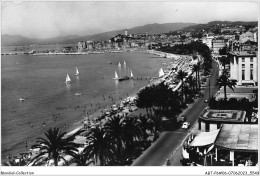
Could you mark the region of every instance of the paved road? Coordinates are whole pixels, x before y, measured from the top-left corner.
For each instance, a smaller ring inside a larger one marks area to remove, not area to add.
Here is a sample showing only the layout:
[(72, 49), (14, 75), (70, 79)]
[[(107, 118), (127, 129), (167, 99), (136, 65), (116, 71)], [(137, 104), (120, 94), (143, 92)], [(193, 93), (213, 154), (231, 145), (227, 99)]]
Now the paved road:
[[(132, 166), (160, 166), (164, 164), (171, 153), (172, 153), (179, 148), (178, 147), (183, 144), (182, 143), (185, 138), (189, 133), (189, 130), (183, 129), (178, 129), (177, 131), (171, 132), (168, 131), (161, 134), (159, 139), (150, 147), (138, 158), (133, 162)], [(203, 103), (205, 99), (208, 99), (209, 95), (209, 88), (208, 88), (203, 91), (204, 97), (198, 99), (192, 104), (190, 108), (186, 109), (181, 115), (186, 115), (187, 119), (187, 120), (191, 125), (192, 126), (194, 125), (203, 109), (207, 106), (207, 103)], [(211, 95), (215, 94), (217, 92), (217, 88), (215, 86), (216, 80), (218, 76), (219, 71), (216, 63), (213, 63), (213, 67), (212, 74), (210, 78), (210, 83), (211, 87), (210, 91)]]

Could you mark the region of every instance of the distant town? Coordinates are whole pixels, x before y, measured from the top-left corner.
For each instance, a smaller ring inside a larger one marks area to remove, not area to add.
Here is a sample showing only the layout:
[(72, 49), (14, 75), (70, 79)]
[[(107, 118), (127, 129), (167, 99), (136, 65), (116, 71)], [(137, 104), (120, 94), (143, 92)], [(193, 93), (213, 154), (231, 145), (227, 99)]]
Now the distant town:
[(226, 47), (230, 49), (237, 50), (245, 49), (250, 47), (257, 48), (257, 30), (258, 30), (256, 22), (227, 22), (217, 21), (202, 25), (197, 25), (184, 28), (180, 30), (174, 31), (169, 31), (168, 33), (154, 34), (149, 34), (149, 32), (136, 34), (130, 34), (128, 31), (124, 31), (124, 34), (119, 34), (110, 38), (107, 38), (107, 40), (97, 41), (92, 40), (86, 41), (80, 41), (76, 44), (64, 47), (62, 50), (54, 50), (36, 51), (32, 50), (28, 52), (25, 51), (31, 48), (29, 47), (31, 46), (17, 47), (10, 53), (2, 53), (2, 55), (15, 54), (33, 54), (37, 55), (46, 54), (96, 54), (106, 52), (138, 51), (153, 50), (151, 49), (159, 50), (163, 47), (172, 46), (190, 43), (194, 41), (198, 41), (205, 44), (212, 50), (213, 54), (219, 54), (219, 49)]
[[(127, 31), (102, 41), (80, 41), (76, 44), (65, 47), (61, 50), (55, 50), (19, 52), (23, 54), (35, 55), (76, 54), (92, 54), (140, 51), (156, 55), (168, 61), (169, 69), (161, 70), (158, 77), (159, 83), (155, 84), (150, 84), (139, 91), (135, 97), (127, 97), (119, 106), (113, 105), (110, 111), (106, 111), (98, 118), (101, 120), (90, 126), (88, 120), (84, 122), (84, 133), (76, 131), (68, 136), (69, 142), (77, 141), (79, 152), (75, 156), (61, 152), (63, 157), (67, 159), (66, 165), (74, 165), (87, 166), (89, 161), (94, 165), (108, 165), (154, 166), (158, 165), (173, 166), (258, 166), (258, 50), (258, 27), (256, 22), (225, 22), (217, 21), (202, 25), (197, 25), (166, 33), (156, 34), (143, 33), (139, 34), (131, 34)], [(64, 161), (54, 158), (42, 159), (41, 151), (46, 153), (42, 140), (33, 147), (34, 153), (30, 154), (31, 160), (26, 156), (23, 164), (28, 166), (37, 165), (46, 166), (55, 165), (65, 165)], [(133, 119), (122, 112), (127, 110), (136, 113)], [(52, 135), (58, 133), (59, 129), (55, 129), (47, 131)], [(95, 134), (99, 134), (100, 143), (94, 140)], [(19, 54), (14, 50), (12, 53), (1, 53), (4, 54)], [(139, 110), (142, 109), (145, 115), (140, 115)], [(105, 140), (106, 135), (102, 134), (107, 134), (110, 138)], [(94, 129), (86, 132), (89, 127)]]

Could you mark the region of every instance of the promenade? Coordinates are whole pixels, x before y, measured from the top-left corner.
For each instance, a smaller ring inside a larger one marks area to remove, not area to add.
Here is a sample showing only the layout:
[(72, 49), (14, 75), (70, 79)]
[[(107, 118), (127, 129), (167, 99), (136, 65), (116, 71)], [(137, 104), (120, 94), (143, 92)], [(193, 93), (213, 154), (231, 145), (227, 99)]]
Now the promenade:
[[(207, 106), (207, 103), (203, 103), (205, 99), (208, 99), (209, 95), (209, 87), (208, 87), (201, 92), (205, 95), (203, 97), (199, 98), (193, 103), (188, 105), (188, 107), (178, 116), (186, 115), (188, 121), (191, 125), (191, 129), (179, 129), (175, 131), (167, 131), (161, 134), (158, 140), (143, 153), (140, 157), (135, 160), (131, 166), (160, 166), (165, 165), (169, 158), (172, 166), (181, 166), (180, 159), (182, 159), (182, 153), (181, 146), (187, 135), (188, 136), (192, 129), (196, 129), (195, 124), (201, 111)], [(211, 85), (215, 85), (216, 79), (218, 76), (218, 68), (216, 63), (214, 61), (212, 72), (210, 79)], [(211, 86), (210, 95), (214, 95), (217, 91), (217, 89), (215, 86)]]

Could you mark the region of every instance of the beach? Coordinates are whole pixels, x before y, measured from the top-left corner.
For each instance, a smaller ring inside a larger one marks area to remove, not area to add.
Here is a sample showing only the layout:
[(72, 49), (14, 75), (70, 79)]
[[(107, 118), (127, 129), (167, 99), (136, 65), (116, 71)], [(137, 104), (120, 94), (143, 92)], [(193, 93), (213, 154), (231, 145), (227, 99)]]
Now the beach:
[[(45, 131), (51, 127), (58, 127), (63, 131), (69, 132), (82, 125), (82, 121), (84, 116), (93, 114), (101, 109), (104, 109), (114, 104), (118, 104), (123, 99), (138, 92), (140, 88), (148, 84), (151, 77), (157, 76), (159, 70), (166, 61), (166, 59), (145, 53), (137, 52), (127, 52), (123, 53), (109, 53), (92, 55), (68, 56), (28, 56), (24, 55), (10, 56), (2, 56), (2, 120), (2, 160), (9, 155), (19, 155), (19, 153), (28, 151), (31, 145), (36, 142), (36, 137), (43, 137)], [(121, 75), (126, 74), (127, 70), (122, 65), (121, 72), (118, 66), (119, 62), (123, 63), (125, 59), (128, 68), (130, 67), (135, 77), (139, 77), (139, 79), (128, 80), (116, 83), (113, 79), (115, 70)], [(66, 72), (70, 75), (72, 80), (71, 84), (66, 86), (65, 81)], [(80, 74), (77, 80), (75, 74), (75, 69), (76, 65), (79, 69)], [(22, 97), (26, 98), (23, 103), (18, 100)], [(81, 93), (77, 97), (75, 93)], [(27, 142), (27, 149), (24, 143)], [(109, 60), (113, 64), (108, 64)]]

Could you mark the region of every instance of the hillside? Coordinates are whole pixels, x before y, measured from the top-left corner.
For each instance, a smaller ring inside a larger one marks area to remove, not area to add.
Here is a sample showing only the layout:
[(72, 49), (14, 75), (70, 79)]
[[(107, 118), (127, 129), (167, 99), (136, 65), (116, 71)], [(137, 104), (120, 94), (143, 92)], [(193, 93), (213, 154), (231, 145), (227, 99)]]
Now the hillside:
[(244, 26), (249, 28), (252, 27), (257, 26), (257, 21), (246, 22), (240, 21), (230, 22), (232, 21), (213, 21), (206, 24), (199, 24), (182, 28), (180, 31), (197, 31), (202, 30), (209, 31), (215, 28), (225, 27), (229, 27)]
[(126, 29), (111, 31), (93, 35), (81, 36), (74, 35), (45, 39), (36, 39), (28, 38), (18, 35), (2, 35), (2, 37), (1, 41), (3, 46), (20, 45), (44, 44), (60, 44), (77, 43), (78, 41), (95, 40), (105, 40), (118, 34), (123, 34), (127, 30), (129, 35), (130, 34), (144, 33), (153, 34), (166, 33), (166, 32), (179, 30), (186, 27), (196, 24), (192, 23), (171, 23), (159, 24), (155, 23), (153, 24), (149, 24), (142, 26)]

